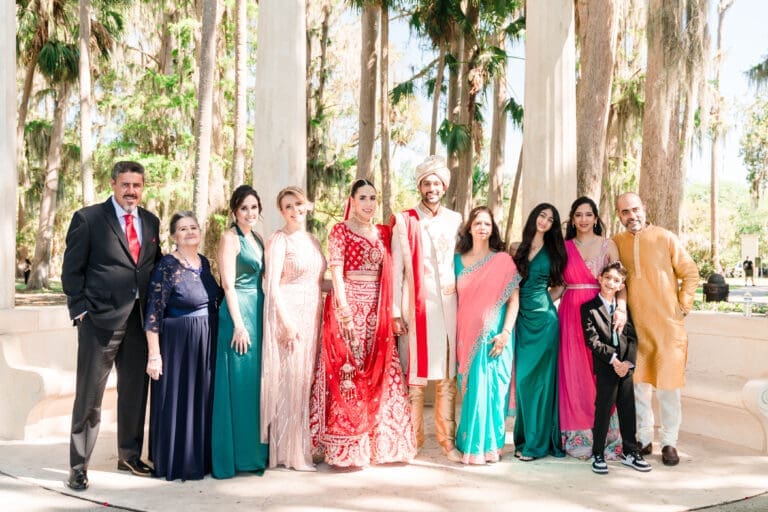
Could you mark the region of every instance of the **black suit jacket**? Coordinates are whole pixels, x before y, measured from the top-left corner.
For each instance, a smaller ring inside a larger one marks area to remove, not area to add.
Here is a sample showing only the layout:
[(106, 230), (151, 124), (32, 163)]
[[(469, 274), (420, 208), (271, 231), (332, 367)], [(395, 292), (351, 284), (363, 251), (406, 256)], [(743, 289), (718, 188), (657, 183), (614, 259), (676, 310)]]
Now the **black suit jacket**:
[(613, 346), (611, 331), (611, 318), (607, 308), (599, 296), (585, 303), (581, 307), (581, 320), (586, 344), (591, 349), (593, 356), (593, 367), (595, 373), (606, 367), (613, 371), (609, 365), (614, 352), (620, 361), (629, 361), (634, 365), (636, 361), (637, 349), (637, 338), (629, 310), (627, 314), (627, 322), (618, 337), (618, 347)]
[(131, 257), (126, 236), (115, 213), (111, 196), (106, 202), (82, 208), (73, 215), (67, 235), (62, 267), (62, 286), (67, 298), (70, 317), (74, 319), (86, 311), (95, 326), (107, 330), (117, 330), (125, 324), (132, 310), (138, 292), (143, 312), (146, 293), (152, 269), (161, 256), (159, 244), (159, 218), (142, 208), (138, 209), (142, 230), (140, 256), (136, 264)]

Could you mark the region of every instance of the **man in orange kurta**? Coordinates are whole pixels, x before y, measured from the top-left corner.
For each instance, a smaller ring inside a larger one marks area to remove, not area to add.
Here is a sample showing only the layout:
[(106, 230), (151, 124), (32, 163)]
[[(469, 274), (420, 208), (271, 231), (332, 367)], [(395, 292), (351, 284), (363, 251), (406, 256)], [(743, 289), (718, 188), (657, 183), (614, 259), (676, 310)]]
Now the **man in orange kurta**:
[(652, 393), (655, 387), (660, 405), (662, 460), (665, 465), (676, 465), (679, 461), (676, 447), (681, 418), (681, 399), (680, 390), (685, 383), (685, 373), (688, 340), (683, 317), (690, 311), (698, 281), (698, 271), (696, 265), (676, 235), (667, 230), (647, 222), (643, 203), (636, 193), (624, 193), (617, 199), (617, 209), (620, 220), (627, 230), (612, 237), (618, 248), (620, 260), (629, 272), (627, 280), (628, 305), (632, 313), (638, 338), (638, 355), (634, 374), (638, 441), (644, 455), (652, 452), (654, 419), (651, 405)]

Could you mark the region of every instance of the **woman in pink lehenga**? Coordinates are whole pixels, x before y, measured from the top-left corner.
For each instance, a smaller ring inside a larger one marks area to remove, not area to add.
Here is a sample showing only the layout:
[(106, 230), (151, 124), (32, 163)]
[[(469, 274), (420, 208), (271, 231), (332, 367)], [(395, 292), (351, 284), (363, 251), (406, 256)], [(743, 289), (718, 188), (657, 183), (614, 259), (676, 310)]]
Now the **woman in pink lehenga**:
[(366, 180), (358, 180), (352, 186), (348, 207), (348, 219), (333, 227), (328, 240), (329, 260), (333, 289), (326, 298), (321, 346), (312, 394), (310, 415), (313, 443), (327, 464), (335, 466), (365, 466), (369, 464), (410, 461), (416, 454), (415, 440), (406, 388), (391, 326), (391, 264), (389, 227), (372, 224), (377, 205), (376, 188)]
[(312, 461), (311, 438), (309, 423), (309, 402), (313, 371), (316, 359), (321, 309), (321, 286), (326, 265), (320, 245), (316, 238), (306, 231), (306, 215), (311, 206), (299, 187), (287, 187), (278, 193), (277, 204), (286, 224), (270, 236), (266, 251), (266, 270), (261, 399), (261, 430), (262, 442), (269, 442), (269, 467), (280, 465), (298, 470), (311, 471), (315, 469)]
[[(595, 379), (592, 366), (592, 355), (585, 342), (581, 325), (580, 306), (598, 295), (600, 287), (596, 277), (605, 264), (618, 260), (618, 251), (612, 240), (603, 237), (604, 226), (598, 214), (597, 205), (589, 197), (580, 197), (572, 204), (565, 236), (565, 245), (568, 259), (563, 275), (566, 285), (562, 293), (558, 311), (560, 330), (560, 340), (558, 362), (558, 394), (560, 429), (566, 454), (580, 458), (589, 458), (592, 454), (592, 431), (595, 406)], [(616, 459), (622, 450), (617, 418), (615, 412), (611, 419), (605, 451), (606, 459)]]

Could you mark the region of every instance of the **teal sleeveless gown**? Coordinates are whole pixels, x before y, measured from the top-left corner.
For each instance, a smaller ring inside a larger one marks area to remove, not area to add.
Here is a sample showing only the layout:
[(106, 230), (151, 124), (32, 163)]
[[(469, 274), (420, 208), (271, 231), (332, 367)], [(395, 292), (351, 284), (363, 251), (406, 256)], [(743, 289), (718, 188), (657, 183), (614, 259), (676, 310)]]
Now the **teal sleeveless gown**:
[(550, 258), (543, 247), (530, 262), (528, 276), (522, 282), (520, 288), (520, 306), (516, 324), (515, 355), (516, 408), (514, 430), (515, 451), (525, 456), (537, 458), (552, 455), (560, 457), (564, 456), (560, 435), (557, 398), (557, 366), (559, 335), (558, 315), (548, 292)]
[(267, 467), (268, 445), (260, 442), (260, 412), (262, 339), (264, 294), (262, 286), (262, 277), (264, 270), (264, 249), (262, 243), (254, 236), (257, 248), (247, 240), (241, 231), (236, 227), (240, 240), (240, 251), (236, 259), (235, 286), (241, 316), (250, 337), (251, 346), (245, 354), (237, 354), (231, 346), (234, 327), (225, 298), (219, 310), (219, 322), (216, 359), (212, 427), (212, 475), (216, 478), (229, 478), (239, 471), (262, 471)]

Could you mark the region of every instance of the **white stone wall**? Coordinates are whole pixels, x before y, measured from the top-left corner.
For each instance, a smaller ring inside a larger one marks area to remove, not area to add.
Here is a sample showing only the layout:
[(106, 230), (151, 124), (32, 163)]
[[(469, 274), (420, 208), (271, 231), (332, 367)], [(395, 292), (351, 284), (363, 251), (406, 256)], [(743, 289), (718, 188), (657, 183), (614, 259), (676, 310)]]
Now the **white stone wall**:
[(4, 78), (0, 78), (0, 156), (0, 228), (0, 309), (14, 307), (16, 258), (15, 254), (17, 192), (16, 151), (16, 79), (15, 33), (16, 6), (12, 0), (0, 0), (0, 67), (3, 71)]
[(275, 204), (277, 193), (286, 186), (293, 185), (306, 189), (306, 63), (305, 8), (304, 0), (261, 0), (259, 4), (258, 23), (258, 45), (255, 92), (254, 173), (254, 186), (263, 200), (263, 234), (267, 236), (282, 225), (283, 221)]

